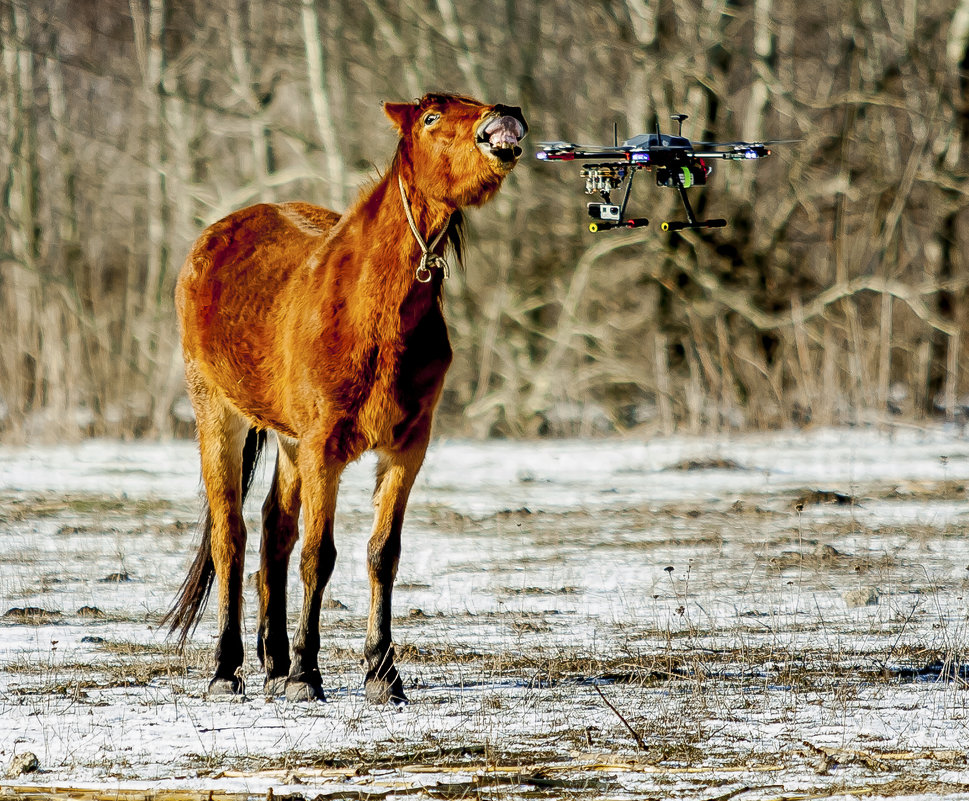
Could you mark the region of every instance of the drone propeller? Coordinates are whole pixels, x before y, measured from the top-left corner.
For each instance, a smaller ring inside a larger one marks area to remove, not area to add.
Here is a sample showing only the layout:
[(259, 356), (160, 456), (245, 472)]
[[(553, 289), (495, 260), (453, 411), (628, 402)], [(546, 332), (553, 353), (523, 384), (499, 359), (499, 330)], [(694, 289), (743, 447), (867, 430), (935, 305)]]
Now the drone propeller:
[(591, 152), (606, 152), (619, 150), (623, 150), (623, 146), (589, 145), (581, 145), (574, 143), (564, 142), (540, 142), (537, 144), (545, 150), (579, 150)]
[(804, 140), (796, 139), (791, 140), (759, 140), (755, 142), (742, 141), (720, 142), (692, 142), (693, 147), (729, 147), (740, 148), (761, 145), (763, 146), (799, 143)]

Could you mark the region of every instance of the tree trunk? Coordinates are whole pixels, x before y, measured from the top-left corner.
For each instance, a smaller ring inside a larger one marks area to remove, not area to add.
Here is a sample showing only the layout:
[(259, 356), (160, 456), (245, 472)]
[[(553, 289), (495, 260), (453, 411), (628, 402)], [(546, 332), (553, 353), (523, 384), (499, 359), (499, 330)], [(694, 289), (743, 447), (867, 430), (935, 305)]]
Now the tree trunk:
[(326, 68), (323, 44), (321, 40), (319, 16), (314, 0), (301, 0), (301, 14), (311, 106), (324, 150), (327, 168), (328, 190), (328, 200), (331, 208), (342, 211), (345, 205), (346, 177), (342, 154), (337, 135), (330, 96), (325, 75)]
[[(164, 296), (163, 283), (167, 265), (165, 176), (168, 166), (165, 159), (165, 114), (162, 84), (165, 65), (163, 43), (165, 12), (164, 0), (147, 0), (147, 13), (141, 0), (129, 0), (134, 28), (135, 42), (141, 74), (141, 93), (145, 114), (144, 135), (145, 179), (146, 183), (145, 210), (147, 240), (143, 282), (132, 281), (129, 275), (127, 305), (129, 318), (132, 322), (131, 359), (144, 380), (151, 386), (150, 375), (161, 366), (167, 368), (167, 353), (160, 354), (160, 329), (164, 324), (161, 313), (169, 304)], [(162, 400), (145, 388), (129, 393), (127, 398), (126, 425), (139, 431), (147, 418), (155, 424), (165, 416), (154, 409)]]

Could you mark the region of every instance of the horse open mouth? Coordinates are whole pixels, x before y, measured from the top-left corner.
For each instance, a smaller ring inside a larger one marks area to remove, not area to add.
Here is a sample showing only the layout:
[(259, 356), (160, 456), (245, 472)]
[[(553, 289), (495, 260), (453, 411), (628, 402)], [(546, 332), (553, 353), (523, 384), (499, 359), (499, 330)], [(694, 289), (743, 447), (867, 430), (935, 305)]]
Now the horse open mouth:
[(517, 160), (522, 154), (522, 150), (519, 146), (519, 141), (524, 137), (526, 130), (521, 121), (511, 116), (502, 116), (487, 119), (478, 127), (476, 139), (479, 148), (486, 154), (498, 159), (504, 163), (511, 163)]

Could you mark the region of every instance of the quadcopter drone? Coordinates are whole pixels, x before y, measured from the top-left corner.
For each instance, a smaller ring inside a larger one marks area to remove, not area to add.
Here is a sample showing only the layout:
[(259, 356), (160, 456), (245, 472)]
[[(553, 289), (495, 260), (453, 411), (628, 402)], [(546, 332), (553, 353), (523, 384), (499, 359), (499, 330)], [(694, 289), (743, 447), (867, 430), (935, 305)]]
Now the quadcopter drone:
[[(665, 221), (660, 225), (663, 231), (723, 227), (727, 225), (725, 218), (697, 220), (686, 192), (689, 187), (705, 185), (713, 167), (708, 162), (716, 159), (729, 160), (754, 160), (772, 155), (767, 142), (694, 143), (682, 135), (682, 125), (689, 115), (675, 114), (670, 117), (679, 124), (678, 135), (660, 133), (658, 125), (656, 133), (642, 134), (612, 146), (582, 146), (567, 142), (542, 142), (543, 149), (535, 155), (541, 161), (556, 161), (589, 160), (581, 169), (581, 176), (586, 179), (586, 194), (599, 193), (602, 202), (588, 202), (588, 213), (593, 219), (588, 228), (593, 233), (610, 229), (643, 227), (650, 223), (647, 218), (626, 218), (625, 213), (634, 176), (640, 170), (655, 171), (657, 186), (676, 188), (686, 210), (687, 221)], [(626, 188), (619, 205), (612, 203), (611, 194), (624, 183)]]

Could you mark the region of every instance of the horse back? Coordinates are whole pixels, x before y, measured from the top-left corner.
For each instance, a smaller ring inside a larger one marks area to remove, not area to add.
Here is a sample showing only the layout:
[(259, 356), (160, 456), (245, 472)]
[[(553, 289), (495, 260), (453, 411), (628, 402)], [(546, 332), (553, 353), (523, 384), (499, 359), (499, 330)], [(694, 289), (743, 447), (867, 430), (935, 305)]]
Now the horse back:
[(313, 256), (341, 215), (324, 208), (301, 202), (258, 204), (235, 212), (208, 227), (196, 241), (180, 273), (176, 290), (176, 302), (185, 356), (244, 413), (259, 424), (279, 425), (275, 411), (278, 399), (274, 386), (259, 377), (274, 372), (279, 357), (277, 344), (279, 329), (284, 325), (287, 306), (283, 299), (299, 290)]

